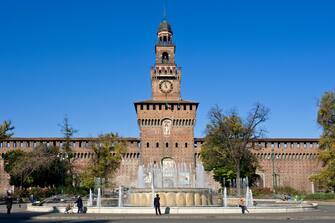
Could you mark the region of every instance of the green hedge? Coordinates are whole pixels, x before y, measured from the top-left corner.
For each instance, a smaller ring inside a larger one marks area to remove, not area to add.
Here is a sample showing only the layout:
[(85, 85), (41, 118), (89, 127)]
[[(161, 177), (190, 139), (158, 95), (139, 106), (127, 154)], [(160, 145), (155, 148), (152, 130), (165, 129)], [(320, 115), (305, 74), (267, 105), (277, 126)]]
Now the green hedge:
[(305, 196), (305, 201), (306, 199), (309, 200), (328, 200), (335, 199), (335, 193), (316, 193), (314, 194), (309, 194)]
[(286, 195), (290, 194), (292, 196), (305, 194), (303, 193), (305, 192), (299, 191), (291, 187), (287, 186), (283, 187), (280, 187), (276, 188), (276, 194), (286, 194)]

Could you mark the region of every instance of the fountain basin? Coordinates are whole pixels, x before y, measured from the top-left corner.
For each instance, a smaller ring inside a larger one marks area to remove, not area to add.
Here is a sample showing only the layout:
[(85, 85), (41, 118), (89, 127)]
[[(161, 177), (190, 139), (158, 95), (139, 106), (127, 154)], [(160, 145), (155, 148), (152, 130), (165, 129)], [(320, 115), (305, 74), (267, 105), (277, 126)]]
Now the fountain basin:
[[(155, 188), (155, 194), (159, 194), (161, 206), (176, 207), (195, 207), (208, 206), (213, 204), (212, 191), (207, 188)], [(152, 189), (148, 188), (136, 188), (130, 190), (128, 202), (128, 206), (145, 207), (151, 207), (153, 204), (152, 193)]]
[[(220, 207), (173, 207), (169, 209), (169, 214), (199, 214), (197, 215), (206, 214), (240, 214), (242, 210), (238, 207), (230, 207), (226, 208)], [(95, 213), (118, 214), (148, 214), (153, 215), (155, 211), (152, 207), (121, 207), (123, 208), (115, 207), (87, 207), (87, 213)], [(249, 212), (253, 214), (262, 213), (260, 214), (269, 213), (290, 213), (299, 212), (314, 211), (318, 205), (314, 203), (315, 204), (305, 204), (294, 206), (286, 207), (288, 206), (268, 207), (258, 207), (248, 208)], [(27, 210), (31, 212), (55, 212), (64, 213), (66, 207), (54, 206), (33, 206), (30, 204), (27, 206)], [(165, 207), (161, 207), (162, 212), (164, 213)], [(74, 212), (77, 211), (75, 207)]]

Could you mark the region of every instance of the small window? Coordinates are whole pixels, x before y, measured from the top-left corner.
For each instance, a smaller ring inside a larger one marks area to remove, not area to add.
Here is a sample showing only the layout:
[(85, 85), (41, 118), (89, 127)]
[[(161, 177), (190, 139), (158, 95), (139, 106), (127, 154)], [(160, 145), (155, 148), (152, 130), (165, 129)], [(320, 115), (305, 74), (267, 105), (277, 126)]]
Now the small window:
[(149, 142), (148, 141), (146, 145), (148, 149), (150, 146)]
[(188, 143), (185, 143), (185, 148), (189, 147), (188, 146)]
[(157, 141), (156, 146), (156, 148), (159, 148), (159, 143)]
[(166, 142), (166, 148), (170, 147), (169, 146), (168, 142), (167, 144)]
[(178, 143), (175, 143), (175, 147), (178, 148)]

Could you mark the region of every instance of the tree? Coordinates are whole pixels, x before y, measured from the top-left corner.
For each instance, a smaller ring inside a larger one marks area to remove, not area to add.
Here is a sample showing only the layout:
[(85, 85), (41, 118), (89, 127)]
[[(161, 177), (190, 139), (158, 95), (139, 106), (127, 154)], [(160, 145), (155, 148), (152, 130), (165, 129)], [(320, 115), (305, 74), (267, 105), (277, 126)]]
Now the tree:
[(325, 92), (319, 103), (319, 109), (317, 118), (318, 124), (322, 127), (323, 131), (319, 143), (319, 147), (321, 150), (319, 158), (324, 168), (317, 174), (313, 175), (310, 179), (314, 182), (320, 187), (328, 191), (332, 189), (334, 192), (335, 188), (335, 91), (333, 92)]
[(206, 128), (206, 134), (205, 141), (202, 147), (201, 152), (202, 161), (206, 170), (209, 171), (214, 170), (214, 179), (220, 182), (222, 177), (228, 178), (236, 178), (238, 196), (240, 196), (240, 176), (247, 176), (251, 177), (255, 172), (258, 164), (256, 158), (251, 151), (254, 146), (254, 140), (262, 136), (264, 132), (260, 125), (268, 119), (269, 110), (260, 104), (256, 104), (254, 108), (250, 112), (247, 118), (244, 120), (239, 116), (237, 112), (233, 111), (225, 115), (218, 106), (212, 108), (209, 114), (210, 121)]
[(26, 154), (24, 151), (20, 150), (13, 150), (6, 153), (2, 154), (2, 158), (4, 161), (4, 169), (10, 176), (10, 184), (16, 186), (24, 186), (22, 180), (23, 180), (21, 175), (15, 175), (12, 173), (15, 163), (20, 162), (18, 161), (22, 159), (20, 158)]
[(66, 167), (67, 171), (62, 175), (62, 179), (63, 183), (62, 186), (72, 186), (74, 178), (74, 160), (75, 162), (74, 155), (72, 150), (72, 146), (71, 141), (75, 133), (79, 132), (71, 126), (67, 117), (65, 117), (62, 124), (60, 125), (61, 129), (61, 133), (63, 134), (64, 138), (64, 142), (61, 147), (59, 156)]
[[(61, 133), (63, 134), (65, 141), (63, 145), (62, 146), (62, 150), (69, 155), (73, 154), (72, 153), (72, 149), (71, 140), (73, 138), (74, 134), (78, 132), (78, 130), (74, 129), (69, 123), (69, 121), (67, 117), (65, 117), (62, 124), (60, 125), (61, 129)], [(69, 159), (72, 158), (71, 156)]]
[(61, 161), (58, 156), (59, 152), (59, 148), (52, 146), (48, 146), (44, 144), (40, 144), (31, 151), (27, 152), (19, 150), (10, 151), (3, 155), (5, 170), (11, 177), (10, 182), (12, 185), (17, 186), (24, 188), (35, 186), (45, 187), (48, 186), (58, 186), (62, 184), (61, 177), (65, 171), (67, 167), (64, 162)]
[(10, 121), (4, 121), (2, 125), (0, 125), (0, 141), (4, 140), (5, 139), (10, 138), (13, 134), (14, 127), (12, 126)]
[(111, 179), (119, 167), (121, 163), (122, 159), (122, 155), (126, 150), (126, 146), (123, 140), (117, 134), (113, 133), (108, 134), (102, 135), (91, 145), (91, 147), (94, 153), (94, 157), (91, 160), (87, 168), (82, 174), (82, 182), (86, 187), (91, 188), (94, 186), (96, 178), (100, 178), (100, 184), (104, 178), (105, 180), (105, 184), (100, 186), (107, 186), (112, 184)]

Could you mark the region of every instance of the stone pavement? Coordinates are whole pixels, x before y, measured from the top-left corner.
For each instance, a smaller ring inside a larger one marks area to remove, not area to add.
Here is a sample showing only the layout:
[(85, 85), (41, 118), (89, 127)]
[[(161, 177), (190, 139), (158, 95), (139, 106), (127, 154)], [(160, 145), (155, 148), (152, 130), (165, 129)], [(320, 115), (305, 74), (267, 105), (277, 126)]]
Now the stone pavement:
[(33, 213), (27, 212), (16, 206), (13, 208), (13, 214), (9, 216), (5, 214), (5, 206), (0, 207), (0, 220), (11, 220), (15, 219), (19, 220), (36, 221), (44, 221), (42, 222), (51, 221), (82, 221), (115, 220), (139, 220), (137, 219), (152, 221), (160, 221), (164, 219), (167, 221), (171, 221), (193, 219), (203, 219), (204, 221), (224, 219), (231, 220), (254, 220), (256, 221), (267, 220), (324, 220), (335, 221), (335, 205), (321, 205), (318, 209), (314, 211), (298, 213), (289, 213), (267, 214), (226, 214), (222, 215), (204, 214), (182, 215), (174, 215), (172, 214), (168, 215), (156, 216), (153, 209), (153, 215), (147, 214), (99, 214), (74, 214), (52, 213)]

